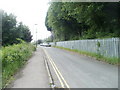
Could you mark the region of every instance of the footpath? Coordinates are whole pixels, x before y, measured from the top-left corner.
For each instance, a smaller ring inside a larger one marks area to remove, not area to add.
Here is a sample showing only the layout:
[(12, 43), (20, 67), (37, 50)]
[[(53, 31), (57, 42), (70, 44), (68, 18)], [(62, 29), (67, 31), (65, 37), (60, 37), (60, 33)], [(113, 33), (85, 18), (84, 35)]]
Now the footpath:
[(7, 87), (10, 88), (50, 88), (49, 81), (49, 77), (45, 66), (44, 57), (45, 56), (43, 51), (42, 48), (38, 47), (36, 52), (34, 54), (28, 61), (26, 65), (16, 74), (18, 75), (15, 75), (15, 80)]

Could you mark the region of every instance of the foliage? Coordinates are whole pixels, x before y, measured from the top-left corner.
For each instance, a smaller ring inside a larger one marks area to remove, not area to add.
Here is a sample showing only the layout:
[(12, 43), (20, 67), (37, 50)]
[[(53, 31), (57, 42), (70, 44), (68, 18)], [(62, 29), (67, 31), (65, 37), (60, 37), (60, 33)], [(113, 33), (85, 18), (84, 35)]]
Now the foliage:
[(11, 46), (4, 47), (3, 46), (1, 51), (0, 49), (0, 53), (2, 51), (1, 55), (2, 53), (2, 77), (3, 83), (2, 81), (3, 85), (4, 86), (15, 73), (21, 66), (25, 64), (25, 63), (32, 54), (32, 53), (35, 49), (36, 48), (32, 45), (28, 43), (23, 42), (25, 43), (15, 44)]
[(44, 41), (40, 39), (36, 42), (39, 44), (40, 44)]
[(32, 36), (30, 31), (28, 27), (25, 25), (24, 26), (22, 22), (18, 23), (16, 19), (16, 18), (17, 17), (12, 14), (8, 14), (5, 12), (3, 12), (2, 15), (2, 45), (4, 46), (9, 45), (13, 45), (11, 44), (17, 43), (15, 44), (19, 43), (17, 39), (16, 41), (16, 38), (19, 38), (27, 42), (30, 42), (32, 40)]
[(90, 39), (108, 37), (120, 37), (120, 24), (119, 26), (120, 18), (120, 3), (118, 2), (90, 2), (86, 3), (82, 2), (52, 2), (48, 10), (45, 22), (46, 28), (47, 26), (48, 31), (51, 31), (54, 39), (54, 41), (68, 40), (81, 39)]
[(53, 42), (52, 36), (47, 37), (49, 38), (44, 39), (44, 42)]
[(2, 54), (2, 50), (0, 48), (0, 89), (2, 89), (2, 60), (1, 62), (2, 58), (1, 56)]

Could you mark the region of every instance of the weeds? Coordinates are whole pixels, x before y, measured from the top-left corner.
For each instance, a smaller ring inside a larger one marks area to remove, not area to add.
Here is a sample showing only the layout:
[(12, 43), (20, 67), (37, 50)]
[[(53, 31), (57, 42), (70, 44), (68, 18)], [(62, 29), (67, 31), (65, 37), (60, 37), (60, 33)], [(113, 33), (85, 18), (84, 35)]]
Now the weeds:
[(5, 85), (15, 73), (21, 66), (23, 66), (28, 59), (32, 54), (32, 53), (35, 49), (36, 48), (32, 45), (24, 42), (23, 44), (23, 42), (20, 44), (16, 44), (11, 46), (3, 47), (2, 48), (2, 54), (1, 52), (2, 60), (2, 87), (6, 86)]

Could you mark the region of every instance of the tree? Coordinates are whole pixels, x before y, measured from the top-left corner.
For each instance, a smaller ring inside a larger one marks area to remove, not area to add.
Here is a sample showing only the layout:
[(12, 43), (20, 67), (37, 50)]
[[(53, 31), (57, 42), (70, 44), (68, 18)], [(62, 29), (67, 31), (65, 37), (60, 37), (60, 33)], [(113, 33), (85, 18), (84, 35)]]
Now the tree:
[(20, 39), (21, 38), (23, 40), (27, 42), (31, 42), (32, 41), (32, 37), (31, 33), (29, 29), (25, 24), (24, 26), (22, 22), (20, 22), (17, 28), (18, 32), (19, 31), (18, 35)]
[(46, 28), (47, 26), (48, 31), (51, 31), (54, 37), (54, 41), (68, 40), (81, 39), (90, 39), (108, 37), (120, 37), (120, 24), (119, 26), (120, 18), (120, 3), (114, 2), (116, 3), (112, 3), (108, 2), (109, 3), (104, 2), (100, 3), (101, 2), (90, 2), (86, 3), (80, 2), (52, 2), (48, 10), (45, 22)]
[(3, 12), (2, 17), (2, 44), (3, 46), (8, 45), (16, 44), (20, 42), (16, 39), (19, 38), (27, 42), (31, 42), (32, 38), (32, 36), (30, 30), (27, 26), (22, 24), (22, 23), (21, 21), (18, 25), (17, 23), (18, 23), (16, 19), (16, 16), (12, 15), (14, 14), (9, 14), (9, 15), (5, 12)]
[(16, 29), (16, 21), (17, 23), (16, 18), (14, 15), (11, 15), (13, 14), (7, 15), (7, 13), (3, 12), (2, 17), (2, 45), (4, 45), (13, 44), (15, 40), (14, 36), (15, 34), (15, 32), (14, 32)]
[(43, 41), (39, 39), (37, 42), (39, 44), (41, 44)]

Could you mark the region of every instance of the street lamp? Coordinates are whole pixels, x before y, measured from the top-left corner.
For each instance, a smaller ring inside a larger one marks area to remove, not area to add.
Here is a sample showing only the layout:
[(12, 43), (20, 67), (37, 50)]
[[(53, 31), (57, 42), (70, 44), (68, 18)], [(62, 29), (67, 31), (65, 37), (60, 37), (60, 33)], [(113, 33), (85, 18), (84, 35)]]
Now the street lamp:
[[(36, 48), (37, 46), (37, 27), (36, 28)], [(34, 24), (37, 26), (38, 24)]]

